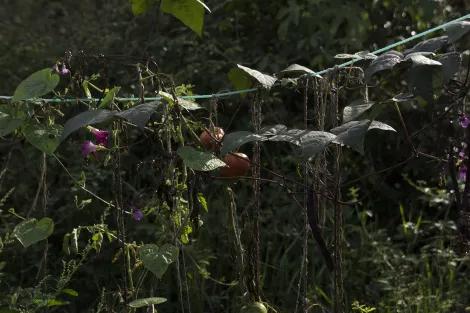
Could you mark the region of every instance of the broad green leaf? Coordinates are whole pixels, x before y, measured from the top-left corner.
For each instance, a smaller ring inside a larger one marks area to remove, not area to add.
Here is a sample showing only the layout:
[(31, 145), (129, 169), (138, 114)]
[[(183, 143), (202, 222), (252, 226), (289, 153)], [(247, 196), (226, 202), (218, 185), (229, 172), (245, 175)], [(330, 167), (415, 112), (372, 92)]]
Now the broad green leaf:
[(146, 12), (147, 12), (152, 5), (156, 3), (159, 3), (159, 0), (131, 0), (132, 6), (132, 10), (135, 16), (136, 15), (142, 14)]
[(24, 122), (26, 114), (18, 108), (11, 107), (7, 105), (0, 105), (0, 136), (4, 136), (14, 131), (21, 126)]
[(156, 102), (151, 102), (139, 105), (124, 111), (117, 113), (116, 116), (123, 118), (143, 129), (146, 123), (150, 117), (155, 111), (160, 103), (159, 101), (154, 101)]
[(166, 0), (162, 2), (161, 9), (162, 11), (173, 15), (190, 28), (200, 36), (201, 36), (202, 29), (204, 20), (204, 6), (199, 0)]
[[(251, 78), (246, 72), (238, 68), (234, 68), (229, 71), (228, 76), (234, 87), (238, 90), (243, 90), (250, 89), (252, 85)], [(246, 97), (246, 93), (241, 93), (242, 98)]]
[(211, 171), (217, 169), (217, 168), (227, 166), (224, 162), (218, 158), (213, 154), (208, 152), (200, 151), (195, 150), (193, 147), (187, 146), (183, 146), (178, 149), (177, 153), (183, 160), (185, 165), (194, 170), (203, 171)]
[(102, 100), (99, 106), (99, 109), (102, 109), (108, 107), (114, 101), (115, 97), (121, 88), (122, 87), (114, 87), (106, 93), (105, 97)]
[(208, 207), (206, 199), (202, 193), (197, 193), (197, 198), (199, 202), (202, 206), (205, 211), (208, 212)]
[(364, 151), (363, 142), (367, 131), (371, 124), (371, 120), (362, 120), (360, 121), (351, 121), (340, 126), (330, 130), (330, 132), (337, 135), (334, 141), (337, 143), (343, 144), (351, 147), (363, 155)]
[(402, 61), (403, 57), (400, 53), (395, 53), (395, 51), (390, 51), (381, 55), (377, 58), (373, 60), (365, 71), (365, 76), (366, 80), (370, 78), (371, 76), (380, 71), (391, 69), (394, 66)]
[[(427, 103), (434, 103), (435, 100), (434, 95), (436, 92), (440, 92), (443, 82), (440, 71), (441, 71), (441, 67), (427, 66), (418, 66), (416, 67), (410, 68), (406, 75), (405, 79), (409, 88), (412, 92), (415, 97), (421, 96)], [(436, 81), (437, 85), (434, 84)]]
[(101, 110), (91, 110), (79, 114), (69, 120), (65, 123), (64, 127), (60, 141), (62, 141), (69, 135), (73, 132), (80, 128), (84, 126), (96, 124), (104, 122), (113, 119), (118, 112), (119, 111)]
[(336, 136), (333, 134), (327, 132), (317, 131), (311, 131), (306, 134), (300, 138), (300, 140), (303, 152), (303, 161), (307, 161), (312, 158), (314, 158), (317, 154), (323, 150), (333, 141)]
[(12, 101), (15, 102), (27, 99), (33, 98), (37, 98), (46, 94), (52, 91), (58, 84), (60, 80), (59, 76), (56, 74), (52, 74), (52, 70), (48, 68), (34, 73), (20, 83), (16, 89), (13, 96)]
[(160, 304), (166, 302), (167, 300), (166, 298), (154, 297), (152, 298), (143, 298), (134, 300), (129, 303), (129, 306), (133, 308), (137, 308), (146, 307), (157, 304)]
[[(189, 101), (179, 97), (177, 97), (178, 104), (183, 108), (189, 110), (193, 110), (202, 109), (203, 107), (198, 104), (194, 102)], [(174, 100), (172, 95), (168, 93), (161, 91), (160, 91), (158, 95), (159, 95), (171, 103), (174, 103)]]
[(444, 85), (445, 84), (458, 73), (459, 70), (461, 65), (461, 57), (460, 53), (456, 52), (450, 52), (442, 55), (436, 60), (442, 64), (442, 73), (443, 73), (442, 77), (444, 81)]
[(239, 68), (244, 71), (259, 82), (265, 89), (269, 90), (275, 82), (276, 80), (277, 79), (273, 77), (266, 74), (264, 74), (256, 70), (251, 69), (247, 67), (237, 64), (238, 68)]
[(396, 130), (392, 127), (389, 125), (379, 121), (375, 121), (374, 119), (370, 125), (368, 129), (368, 130), (375, 129), (383, 130), (387, 131), (391, 131), (396, 132)]
[(349, 122), (349, 121), (353, 120), (371, 108), (376, 103), (374, 102), (369, 102), (365, 103), (363, 99), (359, 99), (359, 100), (354, 101), (349, 105), (344, 108), (343, 113), (343, 123)]
[(33, 146), (51, 156), (55, 150), (60, 143), (60, 140), (63, 130), (61, 125), (54, 124), (52, 125), (42, 125), (35, 122), (29, 124), (24, 128), (23, 133), (25, 137)]
[(470, 30), (470, 21), (458, 21), (460, 22), (453, 23), (449, 25), (444, 28), (446, 34), (449, 38), (450, 41), (454, 43), (469, 32)]
[(34, 218), (30, 218), (23, 221), (16, 226), (13, 232), (13, 236), (16, 237), (25, 248), (35, 243), (45, 239), (49, 237), (52, 233), (54, 228), (54, 223), (52, 219), (48, 218), (42, 218), (39, 222)]
[(149, 270), (155, 275), (159, 278), (161, 278), (168, 268), (168, 266), (176, 260), (178, 255), (178, 248), (169, 244), (165, 244), (159, 248), (153, 244), (149, 244), (139, 247), (139, 252), (140, 258), (144, 267)]
[(220, 152), (222, 156), (238, 148), (244, 144), (249, 142), (256, 141), (264, 141), (269, 139), (265, 136), (256, 134), (246, 131), (239, 131), (228, 134), (225, 134), (223, 141), (223, 146)]
[(54, 306), (58, 306), (67, 305), (71, 303), (68, 301), (60, 300), (56, 299), (52, 299), (47, 301), (47, 306), (49, 307)]

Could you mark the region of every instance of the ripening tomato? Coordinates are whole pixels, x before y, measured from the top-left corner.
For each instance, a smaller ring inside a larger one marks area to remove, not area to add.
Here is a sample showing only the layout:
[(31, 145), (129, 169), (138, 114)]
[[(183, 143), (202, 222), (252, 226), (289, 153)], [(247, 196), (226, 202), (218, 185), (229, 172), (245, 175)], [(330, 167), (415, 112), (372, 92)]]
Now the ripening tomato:
[(220, 151), (221, 145), (216, 142), (212, 137), (216, 138), (219, 142), (223, 139), (224, 135), (224, 132), (222, 128), (216, 127), (215, 127), (213, 131), (212, 136), (206, 131), (203, 132), (200, 136), (200, 140), (206, 149), (211, 150), (212, 150), (216, 152)]
[(260, 302), (255, 302), (242, 308), (241, 313), (267, 313), (267, 310), (264, 304)]
[(234, 153), (237, 155), (230, 154), (226, 155), (223, 160), (227, 165), (229, 167), (224, 167), (220, 168), (220, 175), (223, 177), (231, 177), (242, 176), (246, 175), (249, 169), (250, 165), (248, 156), (242, 153)]

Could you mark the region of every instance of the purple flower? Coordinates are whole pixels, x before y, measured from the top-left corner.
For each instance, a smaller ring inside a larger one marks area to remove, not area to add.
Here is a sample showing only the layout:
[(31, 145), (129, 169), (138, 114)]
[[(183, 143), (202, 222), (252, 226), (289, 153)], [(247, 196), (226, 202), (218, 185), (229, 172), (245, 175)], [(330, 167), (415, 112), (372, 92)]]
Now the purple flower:
[(96, 154), (96, 151), (98, 147), (98, 146), (94, 144), (90, 141), (86, 141), (81, 145), (82, 155), (85, 160), (86, 164), (88, 164), (88, 160), (87, 158), (88, 154), (89, 154), (93, 155), (97, 160), (98, 158)]
[(132, 212), (134, 219), (138, 221), (142, 219), (144, 215), (143, 214), (137, 207), (133, 207)]
[(465, 166), (463, 169), (462, 167), (459, 171), (459, 176), (461, 180), (465, 180), (467, 175), (467, 169)]
[(93, 128), (91, 131), (95, 136), (98, 143), (104, 146), (106, 146), (107, 142), (107, 140), (109, 133), (108, 131), (104, 131)]
[(460, 118), (460, 123), (462, 128), (467, 128), (469, 124), (469, 121), (467, 117), (465, 116), (464, 116)]
[(60, 75), (64, 76), (68, 74), (69, 72), (69, 71), (66, 67), (65, 63), (64, 62), (61, 66)]
[(460, 152), (459, 153), (459, 157), (462, 159), (466, 158), (465, 157), (465, 153), (462, 151)]

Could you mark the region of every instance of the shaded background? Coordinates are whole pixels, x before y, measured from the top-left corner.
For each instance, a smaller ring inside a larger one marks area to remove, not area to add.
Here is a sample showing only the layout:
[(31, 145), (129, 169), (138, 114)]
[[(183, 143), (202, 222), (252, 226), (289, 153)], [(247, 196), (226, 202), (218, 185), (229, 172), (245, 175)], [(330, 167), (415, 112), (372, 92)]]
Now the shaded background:
[[(202, 38), (173, 17), (162, 13), (158, 17), (148, 50), (163, 72), (171, 76), (177, 85), (192, 84), (194, 94), (209, 94), (233, 88), (226, 74), (239, 63), (272, 74), (296, 62), (317, 71), (337, 64), (334, 55), (365, 50), (372, 51), (468, 13), (468, 4), (464, 1), (341, 1), (337, 0), (275, 1), (208, 1), (212, 14), (206, 14)], [(378, 308), (378, 312), (448, 312), (457, 300), (464, 301), (470, 282), (455, 252), (448, 243), (455, 230), (456, 215), (445, 187), (438, 187), (440, 167), (418, 158), (398, 170), (359, 207), (345, 209), (344, 279), (347, 312), (354, 300)], [(134, 17), (128, 1), (3, 1), (0, 7), (0, 95), (12, 95), (17, 85), (31, 73), (50, 66), (69, 50), (75, 56), (80, 49), (90, 54), (142, 56), (155, 13)], [(206, 181), (204, 192), (208, 200), (209, 212), (201, 212), (204, 224), (187, 248), (191, 312), (238, 312), (239, 301), (234, 295), (234, 288), (218, 283), (237, 279), (230, 256), (226, 225), (228, 205), (222, 183)], [(262, 185), (262, 284), (264, 297), (283, 312), (292, 312), (297, 298), (301, 250), (301, 212), (288, 196), (275, 186)], [(95, 200), (83, 210), (65, 219), (75, 207), (74, 196), (89, 198), (82, 191), (71, 190), (74, 183), (53, 158), (47, 158), (48, 215), (56, 221), (60, 220), (50, 241), (49, 274), (58, 277), (63, 256), (61, 249), (63, 235), (79, 225), (95, 224), (104, 208)], [(10, 137), (0, 141), (0, 160), (4, 164), (11, 150), (11, 161), (0, 188), (0, 195), (16, 187), (3, 209), (1, 232), (11, 231), (19, 220), (4, 212), (11, 207), (24, 216), (30, 211), (40, 177), (41, 153), (30, 145), (16, 142), (12, 148)], [(103, 286), (111, 293), (120, 285), (120, 267), (111, 262), (116, 251), (110, 246), (83, 265), (69, 285), (80, 294), (66, 299), (72, 303), (58, 311), (84, 312), (96, 307)], [(371, 133), (367, 135), (365, 157), (347, 149), (342, 160), (342, 180), (347, 181), (392, 165), (396, 158), (397, 149), (406, 139), (399, 133)], [(40, 247), (25, 249), (17, 245), (6, 248), (0, 258), (5, 263), (0, 294), (18, 286), (29, 287), (37, 285), (36, 273), (42, 252)], [(88, 178), (87, 187), (104, 199), (111, 199), (111, 170), (95, 162), (85, 167), (78, 147), (87, 132), (81, 132), (59, 147), (57, 154), (75, 178), (84, 170)], [(281, 123), (293, 128), (302, 128), (301, 95), (276, 89), (265, 101), (263, 124)], [(320, 303), (328, 313), (332, 282), (313, 240), (310, 244), (308, 297), (311, 304)], [(151, 159), (155, 152), (137, 144), (123, 160), (127, 201), (155, 179), (152, 170), (137, 170), (137, 162)], [(263, 148), (263, 164), (276, 172), (283, 170), (293, 177), (301, 157), (286, 146), (266, 144)], [(119, 96), (137, 95), (135, 73), (131, 66), (110, 62), (109, 67), (110, 84), (123, 87)], [(159, 306), (160, 312), (178, 312), (175, 270), (171, 268), (155, 290), (156, 295), (168, 298), (168, 302)], [(149, 218), (139, 222), (128, 220), (129, 237), (148, 243), (153, 242), (161, 230)], [(429, 123), (436, 108), (417, 106), (402, 108), (410, 133)], [(384, 178), (380, 175), (369, 177), (343, 190), (343, 196), (347, 201), (361, 196)], [(423, 142), (423, 149), (445, 154), (439, 143), (445, 123), (433, 128), (417, 140)], [(219, 125), (227, 126), (241, 99), (234, 97), (220, 101)], [(242, 182), (234, 188), (241, 208), (250, 202), (250, 184)], [(226, 132), (250, 129), (250, 116), (240, 113)], [(380, 120), (400, 129), (399, 121), (385, 109)], [(372, 99), (386, 99), (386, 87), (370, 90)], [(341, 98), (341, 107), (360, 95), (352, 91)], [(69, 117), (81, 112), (84, 108), (69, 106), (65, 111)], [(90, 74), (101, 70), (97, 64), (89, 63)], [(39, 205), (30, 216), (42, 217)], [(138, 140), (141, 135), (136, 131), (131, 134), (132, 140)], [(326, 229), (327, 241), (333, 240), (331, 230)], [(430, 189), (425, 192), (415, 186), (424, 184)], [(402, 174), (407, 174), (414, 186), (404, 179)], [(320, 307), (312, 307), (311, 312), (321, 312)], [(244, 152), (252, 155), (248, 144)], [(240, 112), (249, 109), (246, 102)]]

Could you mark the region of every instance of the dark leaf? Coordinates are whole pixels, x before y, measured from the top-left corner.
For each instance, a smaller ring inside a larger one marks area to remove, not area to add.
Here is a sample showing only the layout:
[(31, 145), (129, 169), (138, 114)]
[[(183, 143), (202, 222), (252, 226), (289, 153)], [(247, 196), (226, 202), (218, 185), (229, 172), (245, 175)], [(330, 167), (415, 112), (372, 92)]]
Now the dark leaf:
[(150, 117), (155, 111), (160, 103), (159, 101), (154, 101), (156, 102), (151, 102), (139, 105), (124, 111), (117, 113), (116, 116), (123, 118), (143, 129), (146, 123)]
[(446, 34), (451, 42), (455, 42), (458, 40), (470, 31), (470, 21), (458, 21), (460, 22), (453, 23), (444, 28)]
[[(251, 76), (244, 71), (238, 68), (234, 68), (229, 71), (228, 76), (234, 87), (238, 90), (245, 90), (251, 88), (252, 84), (252, 80)], [(242, 98), (246, 97), (246, 93), (241, 93)]]
[(453, 78), (455, 74), (459, 71), (461, 63), (461, 55), (457, 52), (450, 52), (440, 56), (437, 60), (442, 64), (442, 69), (444, 84), (446, 84), (449, 80), (449, 79)]
[(256, 134), (246, 131), (240, 131), (226, 134), (223, 139), (223, 146), (220, 152), (222, 156), (238, 148), (244, 144), (249, 142), (256, 141), (263, 141), (268, 140), (268, 137)]
[(275, 142), (281, 141), (288, 142), (298, 146), (302, 145), (301, 144), (300, 138), (305, 135), (309, 133), (309, 131), (308, 130), (290, 129), (292, 130), (287, 130), (274, 136), (269, 138), (269, 141), (277, 141)]
[(402, 61), (402, 59), (399, 55), (389, 52), (391, 53), (386, 53), (381, 55), (370, 63), (369, 67), (366, 69), (365, 74), (365, 78), (366, 80), (370, 78), (371, 76), (380, 71), (391, 69), (394, 66)]
[(351, 147), (363, 155), (364, 151), (363, 142), (367, 131), (371, 123), (371, 120), (362, 120), (360, 121), (352, 121), (330, 130), (330, 132), (337, 135), (335, 142), (346, 145)]
[(165, 244), (159, 248), (153, 244), (148, 244), (143, 246), (139, 247), (139, 254), (142, 261), (144, 267), (150, 271), (159, 278), (161, 278), (168, 268), (168, 266), (176, 260), (178, 255), (178, 248), (169, 244)]
[(62, 141), (69, 135), (73, 132), (80, 128), (84, 126), (96, 124), (104, 122), (113, 119), (118, 112), (119, 111), (101, 110), (92, 110), (81, 113), (65, 123), (64, 127), (60, 141)]
[(443, 36), (434, 38), (418, 43), (414, 48), (405, 51), (405, 55), (407, 55), (411, 53), (420, 52), (436, 52), (438, 51), (445, 45), (449, 42), (449, 38), (446, 36)]
[(303, 152), (303, 160), (306, 161), (310, 159), (315, 157), (319, 152), (323, 150), (334, 140), (336, 136), (331, 133), (319, 131), (311, 131), (306, 134), (300, 138), (300, 140)]
[(269, 125), (260, 129), (257, 133), (262, 136), (271, 136), (276, 135), (280, 133), (282, 133), (287, 130), (287, 127), (284, 125)]
[(349, 121), (353, 120), (371, 108), (376, 103), (374, 102), (369, 102), (365, 103), (363, 99), (353, 101), (350, 105), (346, 106), (343, 111), (343, 123), (349, 122)]
[(4, 136), (14, 131), (18, 128), (23, 125), (26, 115), (20, 108), (11, 107), (8, 105), (0, 105), (0, 136)]

